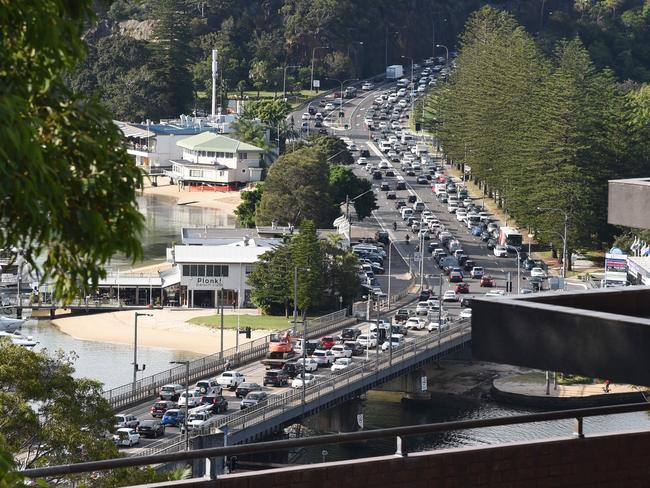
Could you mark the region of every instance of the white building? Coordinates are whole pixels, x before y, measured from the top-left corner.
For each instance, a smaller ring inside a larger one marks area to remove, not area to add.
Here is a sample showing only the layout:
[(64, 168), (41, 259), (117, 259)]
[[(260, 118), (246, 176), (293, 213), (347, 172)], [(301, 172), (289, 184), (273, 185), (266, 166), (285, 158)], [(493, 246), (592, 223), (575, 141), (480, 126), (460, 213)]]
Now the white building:
[(182, 159), (172, 160), (172, 169), (165, 172), (173, 181), (183, 185), (209, 185), (217, 187), (225, 187), (230, 190), (234, 190), (247, 183), (261, 180), (263, 169), (263, 149), (219, 134), (205, 132), (182, 140), (176, 143), (182, 150)]
[(250, 298), (251, 287), (248, 283), (247, 278), (262, 254), (272, 249), (282, 241), (275, 239), (255, 239), (244, 237), (219, 245), (177, 245), (167, 249), (167, 260), (176, 264), (180, 272), (180, 305), (190, 307), (202, 307), (213, 308), (222, 302), (227, 308), (236, 304), (240, 307), (253, 307)]

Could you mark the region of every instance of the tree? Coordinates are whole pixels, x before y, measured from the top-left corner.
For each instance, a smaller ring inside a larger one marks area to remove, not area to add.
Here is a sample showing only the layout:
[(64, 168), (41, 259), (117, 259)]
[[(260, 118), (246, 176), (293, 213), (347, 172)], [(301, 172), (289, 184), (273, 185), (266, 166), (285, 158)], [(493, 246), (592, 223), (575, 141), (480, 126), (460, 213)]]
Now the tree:
[(255, 227), (255, 222), (256, 212), (261, 200), (263, 189), (263, 183), (257, 183), (253, 189), (247, 190), (241, 192), (241, 202), (234, 212), (237, 218), (238, 223), (241, 227), (250, 228)]
[(310, 307), (318, 308), (323, 302), (323, 295), (325, 288), (325, 264), (324, 257), (318, 238), (316, 225), (310, 219), (304, 219), (301, 223), (299, 233), (293, 237), (289, 245), (292, 258), (292, 266), (298, 267), (298, 292), (297, 297), (298, 307), (301, 311), (304, 320)]
[(261, 255), (253, 270), (248, 276), (248, 283), (252, 286), (251, 298), (254, 304), (268, 314), (279, 313), (282, 309), (288, 317), (289, 305), (293, 295), (293, 270), (291, 250), (287, 245), (282, 245)]
[(249, 143), (258, 147), (264, 150), (264, 154), (270, 152), (270, 147), (266, 140), (263, 127), (256, 121), (247, 117), (239, 117), (230, 124), (234, 137), (240, 141)]
[(142, 256), (139, 233), (143, 226), (143, 219), (135, 204), (136, 188), (141, 185), (141, 173), (122, 145), (120, 133), (108, 114), (95, 99), (71, 93), (61, 77), (81, 59), (84, 51), (82, 34), (87, 22), (93, 20), (90, 0), (72, 3), (59, 0), (45, 0), (33, 4), (11, 2), (0, 5), (3, 35), (0, 41), (0, 64), (4, 81), (0, 85), (0, 113), (4, 122), (0, 130), (1, 171), (3, 179), (0, 192), (0, 249), (22, 254), (27, 261), (42, 271), (42, 280), (54, 279), (55, 296), (72, 299), (78, 290), (92, 288), (104, 273), (103, 266), (115, 253), (121, 252), (134, 261)]
[(270, 68), (266, 61), (257, 60), (251, 63), (251, 69), (250, 67), (249, 77), (257, 91), (257, 98), (259, 99), (261, 90), (267, 87), (269, 81), (270, 75)]
[(344, 141), (338, 137), (327, 135), (318, 135), (309, 138), (309, 145), (322, 154), (321, 156), (324, 160), (326, 162), (331, 165), (341, 164), (346, 165), (352, 164), (354, 160)]
[(256, 220), (258, 224), (267, 225), (274, 220), (296, 226), (304, 219), (312, 220), (320, 227), (329, 228), (332, 224), (333, 216), (329, 192), (328, 169), (327, 164), (320, 160), (308, 147), (283, 155), (276, 160), (269, 170)]
[(362, 220), (370, 216), (378, 207), (376, 203), (376, 196), (372, 189), (372, 183), (367, 179), (357, 177), (351, 169), (340, 166), (332, 166), (329, 170), (329, 175), (330, 197), (335, 207), (335, 211), (339, 211), (341, 203), (349, 199), (354, 207), (358, 220)]

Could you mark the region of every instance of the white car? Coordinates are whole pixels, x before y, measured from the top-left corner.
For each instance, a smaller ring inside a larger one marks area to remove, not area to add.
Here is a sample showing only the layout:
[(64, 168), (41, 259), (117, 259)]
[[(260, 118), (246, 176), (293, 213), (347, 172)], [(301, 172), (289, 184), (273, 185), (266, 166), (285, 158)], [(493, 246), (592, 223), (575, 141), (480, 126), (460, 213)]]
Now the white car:
[(303, 113), (301, 119), (304, 120), (310, 120), (311, 118), (310, 114), (308, 113)]
[(501, 297), (505, 295), (505, 292), (502, 290), (491, 290), (485, 294), (485, 297)]
[(362, 334), (358, 336), (357, 341), (360, 346), (367, 349), (371, 349), (377, 347), (377, 338), (375, 334), (367, 335), (369, 334)]
[(429, 303), (427, 301), (423, 301), (418, 303), (415, 310), (417, 315), (426, 315), (428, 312), (429, 307)]
[(364, 82), (361, 88), (363, 90), (371, 90), (374, 88), (374, 84), (370, 82)]
[(404, 326), (408, 329), (423, 330), (425, 327), (425, 322), (423, 319), (416, 317), (411, 317), (405, 322)]
[(378, 166), (379, 169), (382, 170), (389, 169), (390, 167), (389, 163), (386, 161), (381, 161)]
[(188, 408), (199, 406), (200, 400), (203, 395), (200, 391), (194, 390), (196, 391), (190, 391), (186, 394), (184, 391), (180, 396), (178, 402), (179, 407), (187, 405)]
[(298, 361), (298, 364), (302, 365), (303, 369), (307, 372), (310, 372), (317, 371), (318, 367), (318, 362), (315, 360), (309, 357), (308, 357), (303, 360), (301, 357)]
[(334, 353), (330, 350), (324, 350), (318, 349), (312, 354), (312, 358), (317, 362), (319, 366), (326, 366), (331, 364), (335, 361), (336, 357)]
[(140, 435), (134, 429), (130, 428), (119, 428), (113, 436), (113, 440), (117, 446), (125, 446), (130, 447), (140, 442)]
[(506, 247), (501, 245), (496, 245), (493, 250), (493, 252), (494, 256), (499, 257), (508, 257), (508, 252)]
[(332, 103), (327, 103), (325, 106), (325, 110), (329, 111), (333, 111), (336, 108), (334, 104)]
[(427, 325), (427, 329), (429, 333), (434, 332), (443, 331), (449, 328), (449, 325), (446, 319), (447, 318), (442, 318), (441, 321), (442, 326), (439, 326), (439, 322), (437, 320), (431, 322)]
[(139, 420), (136, 416), (125, 414), (115, 414), (114, 417), (114, 429), (125, 428), (136, 428), (139, 424)]
[(532, 277), (538, 277), (545, 278), (546, 276), (546, 274), (542, 268), (538, 267), (533, 267), (530, 271), (531, 278)]
[(330, 368), (333, 373), (344, 370), (351, 366), (353, 362), (351, 358), (340, 358), (335, 361), (335, 362)]
[(303, 385), (308, 387), (314, 383), (318, 379), (315, 375), (308, 373), (301, 373), (295, 377), (291, 384), (291, 388), (302, 388)]
[(454, 213), (457, 211), (458, 207), (459, 206), (455, 203), (448, 203), (448, 205), (447, 209), (449, 213)]
[(446, 290), (442, 298), (443, 303), (444, 302), (449, 301), (458, 301), (458, 297), (455, 291), (451, 290)]
[(347, 346), (339, 344), (333, 346), (330, 350), (338, 360), (338, 358), (351, 358), (352, 354), (352, 350), (347, 347)]
[(472, 315), (472, 309), (470, 308), (465, 308), (461, 310), (459, 317), (462, 319), (471, 319)]
[(460, 209), (456, 211), (456, 217), (457, 221), (461, 222), (464, 221), (467, 216), (467, 212), (464, 210), (460, 210)]
[(223, 388), (227, 388), (233, 391), (242, 383), (247, 382), (244, 374), (240, 372), (236, 371), (224, 371), (217, 379), (217, 383)]
[(367, 158), (365, 157), (359, 157), (357, 160), (357, 164), (360, 165), (366, 165), (367, 163)]
[(386, 340), (382, 345), (382, 351), (387, 351), (392, 348), (392, 349), (396, 349), (404, 344), (404, 336), (401, 334), (391, 334), (390, 342)]
[(482, 267), (473, 267), (470, 273), (471, 278), (475, 279), (480, 278), (485, 275), (484, 274), (484, 268)]

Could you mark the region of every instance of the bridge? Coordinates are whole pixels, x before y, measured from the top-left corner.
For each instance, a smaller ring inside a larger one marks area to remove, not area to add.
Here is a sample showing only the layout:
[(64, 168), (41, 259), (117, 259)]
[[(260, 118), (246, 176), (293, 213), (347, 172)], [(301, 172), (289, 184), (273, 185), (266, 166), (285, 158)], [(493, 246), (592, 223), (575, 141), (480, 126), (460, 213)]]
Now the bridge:
[[(417, 385), (422, 375), (421, 369), (427, 364), (439, 358), (468, 347), (471, 341), (471, 325), (469, 320), (461, 320), (448, 329), (439, 334), (418, 335), (403, 346), (394, 350), (391, 354), (384, 352), (367, 361), (362, 361), (341, 372), (298, 391), (292, 391), (272, 397), (268, 404), (250, 408), (224, 416), (214, 417), (200, 428), (192, 431), (189, 441), (192, 448), (203, 448), (223, 445), (223, 437), (226, 432), (229, 445), (256, 441), (301, 418), (342, 403), (378, 386), (407, 374), (412, 374)], [(179, 436), (157, 443), (148, 449), (140, 450), (137, 455), (142, 456), (180, 451), (185, 449), (186, 441)]]

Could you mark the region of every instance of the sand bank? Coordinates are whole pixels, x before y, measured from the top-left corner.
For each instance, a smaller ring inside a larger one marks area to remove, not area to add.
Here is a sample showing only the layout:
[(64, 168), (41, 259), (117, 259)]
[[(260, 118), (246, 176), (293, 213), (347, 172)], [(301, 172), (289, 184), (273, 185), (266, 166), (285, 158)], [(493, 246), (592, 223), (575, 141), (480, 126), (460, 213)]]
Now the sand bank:
[[(170, 310), (151, 310), (153, 317), (138, 317), (138, 344), (144, 346), (159, 347), (173, 350), (193, 352), (206, 355), (219, 352), (220, 346), (220, 331), (206, 327), (185, 323), (189, 319), (200, 316), (211, 315), (216, 312), (212, 309), (198, 311)], [(134, 311), (121, 311), (91, 315), (70, 316), (53, 319), (52, 323), (65, 333), (78, 339), (109, 343), (133, 345), (134, 327)], [(233, 330), (224, 330), (224, 349), (235, 347), (237, 333)], [(252, 339), (246, 339), (242, 333), (239, 337), (240, 345), (268, 334), (265, 330), (252, 330)]]
[(154, 187), (146, 178), (143, 193), (167, 197), (176, 201), (176, 204), (189, 206), (209, 208), (222, 211), (227, 214), (233, 214), (235, 210), (241, 201), (240, 192), (189, 191), (187, 188), (183, 189), (176, 185), (171, 185), (168, 177), (157, 177), (158, 185)]

